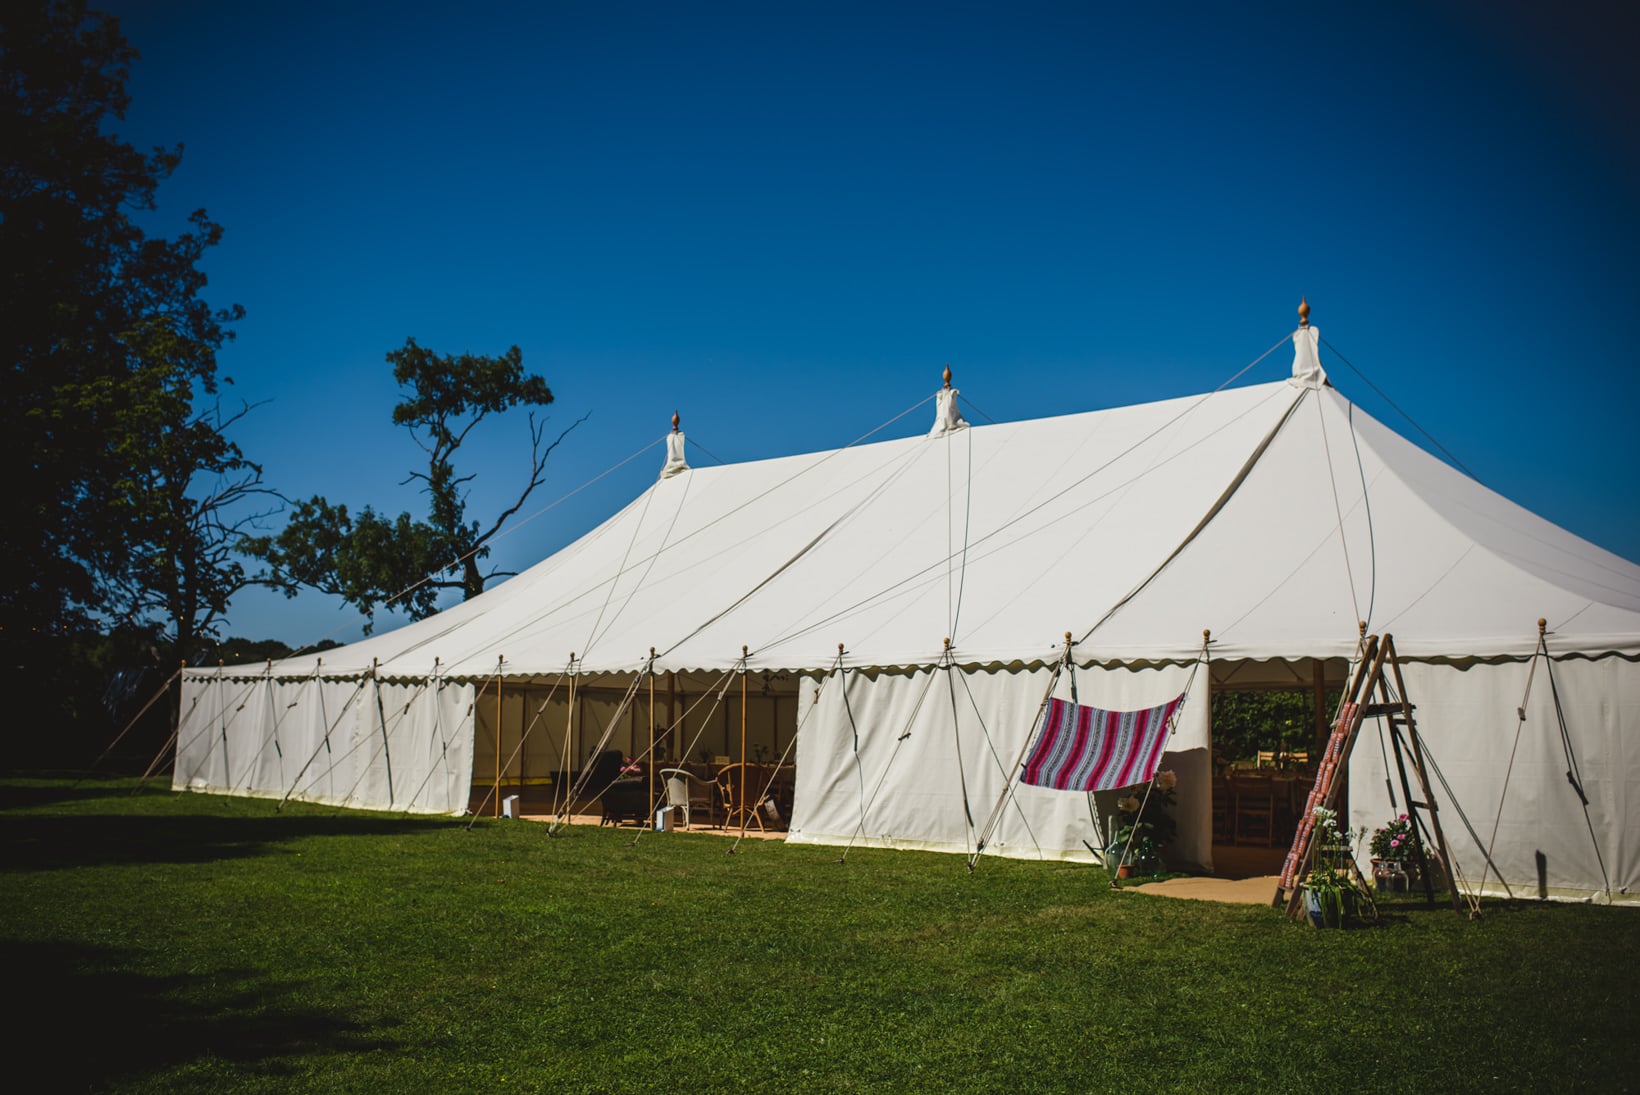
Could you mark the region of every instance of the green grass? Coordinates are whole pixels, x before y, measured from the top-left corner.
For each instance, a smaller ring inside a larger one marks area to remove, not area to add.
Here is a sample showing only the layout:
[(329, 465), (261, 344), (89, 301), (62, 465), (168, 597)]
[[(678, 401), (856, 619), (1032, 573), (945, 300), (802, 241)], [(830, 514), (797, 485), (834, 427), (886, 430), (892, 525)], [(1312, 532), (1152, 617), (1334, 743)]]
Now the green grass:
[(551, 839), (538, 823), (412, 819), (154, 791), (116, 780), (85, 785), (17, 777), (0, 781), (0, 951), (13, 1017), (5, 1027), (12, 1091), (792, 1091), (1622, 1091), (1637, 1083), (1640, 910), (1493, 902), (1478, 923), (1410, 901), (1390, 905), (1379, 927), (1321, 933), (1268, 910), (1113, 893), (1102, 869), (987, 859), (971, 877), (958, 857), (857, 849), (840, 865), (838, 850), (748, 841), (732, 856), (723, 837), (578, 828)]

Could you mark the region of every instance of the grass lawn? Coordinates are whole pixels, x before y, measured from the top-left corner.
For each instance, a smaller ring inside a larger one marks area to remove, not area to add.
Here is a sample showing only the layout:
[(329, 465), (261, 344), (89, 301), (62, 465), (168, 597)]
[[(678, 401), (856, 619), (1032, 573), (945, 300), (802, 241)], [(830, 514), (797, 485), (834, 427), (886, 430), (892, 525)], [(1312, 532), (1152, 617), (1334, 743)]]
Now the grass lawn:
[(147, 790), (126, 781), (87, 782), (0, 778), (0, 938), (11, 1017), (6, 1027), (11, 1090), (214, 1092), (1019, 1091), (1625, 1091), (1640, 1083), (1640, 909), (1492, 902), (1478, 923), (1410, 901), (1388, 905), (1380, 926), (1324, 933), (1273, 911), (1112, 892), (1100, 868), (987, 859), (971, 877), (957, 856), (855, 849), (841, 865), (838, 850), (746, 841), (733, 856), (721, 836), (578, 828), (549, 839), (545, 826), (528, 822), (427, 820)]

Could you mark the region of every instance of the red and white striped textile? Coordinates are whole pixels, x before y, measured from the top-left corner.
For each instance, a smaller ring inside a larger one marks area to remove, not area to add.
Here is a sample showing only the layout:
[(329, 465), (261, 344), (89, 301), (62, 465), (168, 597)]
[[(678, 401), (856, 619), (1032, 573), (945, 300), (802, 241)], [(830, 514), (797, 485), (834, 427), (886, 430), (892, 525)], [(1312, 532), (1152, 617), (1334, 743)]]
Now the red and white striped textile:
[(1156, 772), (1172, 721), (1185, 699), (1183, 694), (1165, 704), (1141, 711), (1109, 711), (1050, 698), (1039, 721), (1036, 741), (1025, 763), (1022, 782), (1052, 789), (1088, 791), (1107, 790), (1150, 782)]

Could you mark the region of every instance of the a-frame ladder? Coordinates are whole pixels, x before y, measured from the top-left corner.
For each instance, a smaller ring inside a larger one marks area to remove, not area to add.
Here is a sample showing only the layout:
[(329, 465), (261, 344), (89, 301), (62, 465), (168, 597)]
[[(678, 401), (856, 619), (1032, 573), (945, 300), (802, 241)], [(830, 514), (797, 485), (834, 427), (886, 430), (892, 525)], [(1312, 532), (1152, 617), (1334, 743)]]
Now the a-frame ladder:
[[(1336, 810), (1344, 782), (1342, 772), (1364, 721), (1369, 718), (1386, 718), (1398, 776), (1411, 825), (1414, 860), (1419, 866), (1427, 901), (1435, 903), (1430, 859), (1434, 859), (1448, 880), (1448, 888), (1455, 911), (1463, 912), (1437, 808), (1430, 787), (1414, 717), (1394, 649), (1393, 636), (1365, 636), (1363, 650), (1334, 724), (1271, 904), (1275, 907), (1285, 905), (1289, 916), (1300, 916), (1302, 883), (1315, 858), (1315, 809)], [(1408, 760), (1423, 798), (1413, 798), (1408, 777)], [(1424, 830), (1432, 836), (1436, 848), (1426, 856)], [(1386, 675), (1386, 668), (1395, 685), (1393, 693)], [(1419, 810), (1427, 814), (1427, 823), (1419, 815)]]

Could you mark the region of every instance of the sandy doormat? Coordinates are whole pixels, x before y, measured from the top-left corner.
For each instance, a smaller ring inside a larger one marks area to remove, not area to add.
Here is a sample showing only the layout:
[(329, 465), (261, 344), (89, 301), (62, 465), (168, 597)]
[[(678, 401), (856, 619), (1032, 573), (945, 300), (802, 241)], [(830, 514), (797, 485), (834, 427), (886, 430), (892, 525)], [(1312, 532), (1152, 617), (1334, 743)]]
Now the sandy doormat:
[(1270, 905), (1280, 880), (1277, 876), (1261, 876), (1237, 880), (1208, 877), (1180, 877), (1130, 888), (1138, 892), (1182, 899), (1216, 901), (1225, 903)]

